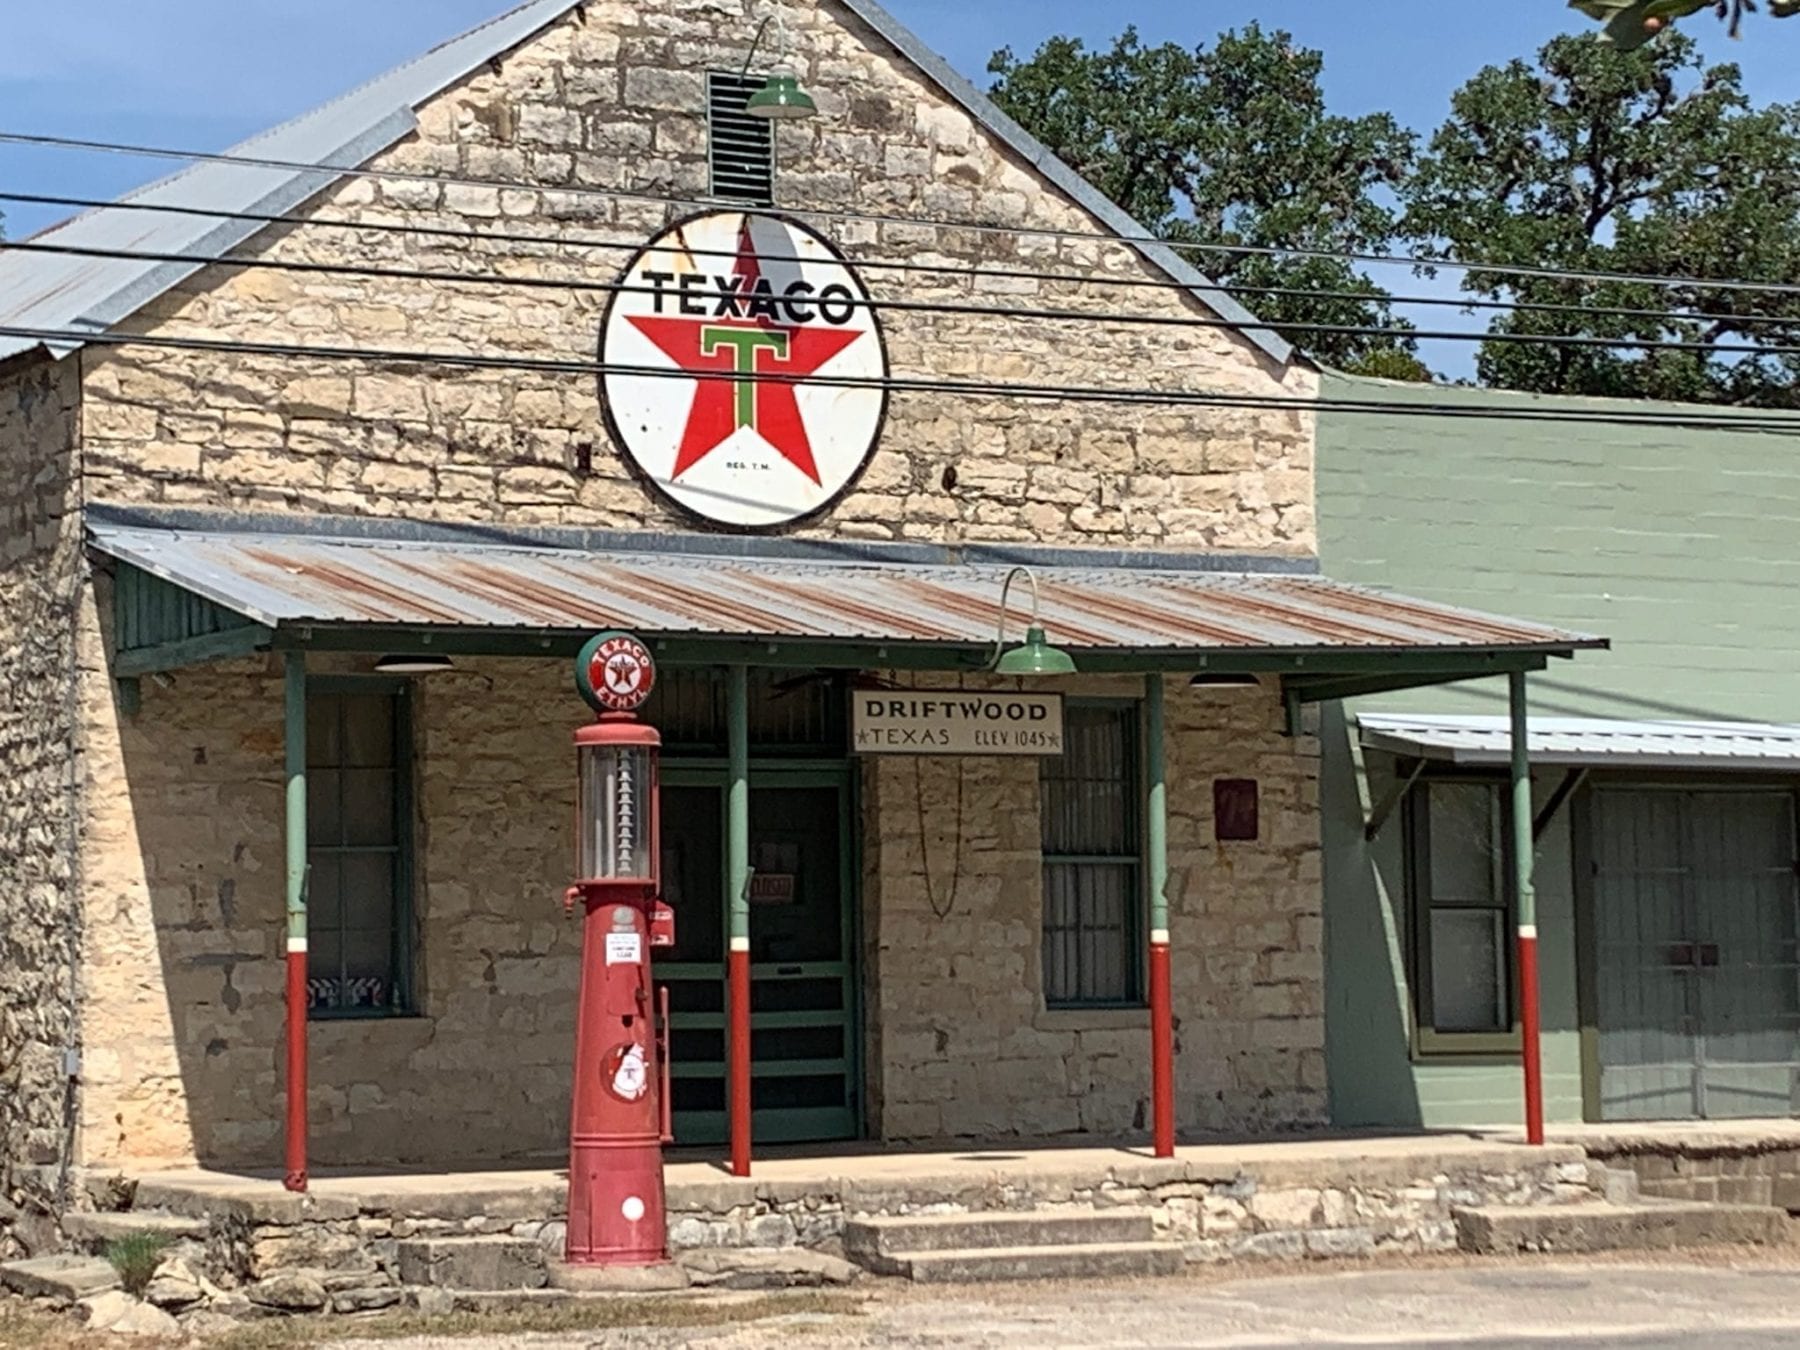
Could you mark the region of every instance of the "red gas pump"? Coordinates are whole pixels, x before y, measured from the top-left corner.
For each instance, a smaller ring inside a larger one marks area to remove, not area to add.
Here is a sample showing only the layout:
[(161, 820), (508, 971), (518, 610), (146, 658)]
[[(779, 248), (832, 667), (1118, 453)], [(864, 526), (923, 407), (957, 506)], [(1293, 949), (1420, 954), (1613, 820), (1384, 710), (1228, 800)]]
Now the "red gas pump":
[(654, 663), (646, 646), (626, 633), (604, 633), (587, 643), (577, 661), (577, 688), (600, 716), (575, 734), (578, 776), (578, 877), (564, 899), (569, 912), (579, 902), (585, 909), (573, 1096), (566, 1260), (573, 1265), (650, 1265), (668, 1260), (661, 1147), (670, 1138), (666, 989), (654, 999), (650, 951), (674, 943), (673, 913), (660, 900), (658, 732), (635, 716), (654, 685)]

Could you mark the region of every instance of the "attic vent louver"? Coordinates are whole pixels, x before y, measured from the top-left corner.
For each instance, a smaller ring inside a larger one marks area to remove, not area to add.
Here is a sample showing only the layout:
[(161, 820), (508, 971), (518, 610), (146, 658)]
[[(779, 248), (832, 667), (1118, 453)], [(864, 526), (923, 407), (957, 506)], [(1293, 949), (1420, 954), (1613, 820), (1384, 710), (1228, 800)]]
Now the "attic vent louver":
[(773, 205), (774, 151), (774, 128), (772, 122), (747, 115), (746, 108), (749, 98), (767, 83), (766, 76), (711, 71), (708, 76), (709, 154), (713, 197), (759, 206)]

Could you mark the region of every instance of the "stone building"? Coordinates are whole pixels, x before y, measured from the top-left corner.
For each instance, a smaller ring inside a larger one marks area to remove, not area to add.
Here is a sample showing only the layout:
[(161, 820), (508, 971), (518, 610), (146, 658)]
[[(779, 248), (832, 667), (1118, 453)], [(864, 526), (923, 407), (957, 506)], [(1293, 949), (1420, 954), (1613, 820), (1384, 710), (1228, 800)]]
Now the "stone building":
[[(671, 959), (677, 1137), (707, 1145), (724, 1138), (725, 815), (734, 764), (748, 769), (757, 1141), (1022, 1139), (1134, 1135), (1150, 1126), (1147, 945), (1165, 930), (1173, 955), (1176, 1120), (1184, 1131), (1268, 1132), (1327, 1118), (1316, 703), (1353, 692), (1542, 666), (1584, 644), (1573, 635), (1334, 584), (1317, 575), (1312, 368), (1188, 265), (1103, 201), (869, 0), (536, 0), (317, 111), (0, 257), (0, 1125), (16, 1187), (73, 1166), (276, 1166), (282, 1157), (284, 906), (307, 907), (311, 1162), (448, 1165), (552, 1156), (565, 1147), (579, 931), (561, 912), (573, 857), (570, 657), (595, 630), (627, 627), (649, 640), (665, 672), (652, 714), (666, 738), (664, 876), (682, 933)], [(1062, 753), (910, 755), (855, 744), (854, 690), (1021, 691), (1058, 695)], [(1009, 569), (1042, 586), (1041, 623), (1081, 673), (1023, 680), (990, 674)], [(818, 104), (814, 118), (770, 123), (746, 116), (748, 95), (784, 65)], [(305, 890), (284, 887), (287, 822), (305, 829)], [(284, 812), (284, 773), (297, 754), (309, 789), (299, 815)]]

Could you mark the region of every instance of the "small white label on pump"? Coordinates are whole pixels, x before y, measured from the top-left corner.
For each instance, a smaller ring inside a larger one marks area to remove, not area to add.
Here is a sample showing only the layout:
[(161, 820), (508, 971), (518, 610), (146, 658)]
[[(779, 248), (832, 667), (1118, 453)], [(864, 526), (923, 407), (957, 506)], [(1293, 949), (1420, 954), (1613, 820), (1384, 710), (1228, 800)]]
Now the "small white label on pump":
[(636, 964), (642, 960), (642, 936), (636, 932), (623, 933), (613, 932), (606, 935), (605, 945), (606, 963), (609, 966), (617, 964)]
[(643, 1218), (646, 1211), (645, 1202), (638, 1196), (629, 1196), (622, 1202), (621, 1211), (624, 1218), (630, 1222), (638, 1222)]

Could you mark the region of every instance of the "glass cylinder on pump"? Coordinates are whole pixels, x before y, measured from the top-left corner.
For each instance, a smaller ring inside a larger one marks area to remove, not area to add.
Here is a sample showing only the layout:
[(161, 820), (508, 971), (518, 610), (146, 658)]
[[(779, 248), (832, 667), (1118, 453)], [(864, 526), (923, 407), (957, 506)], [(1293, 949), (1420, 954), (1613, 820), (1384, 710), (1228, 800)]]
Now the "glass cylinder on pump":
[[(578, 877), (580, 882), (653, 882), (655, 869), (654, 808), (656, 797), (657, 753), (654, 730), (637, 724), (601, 724), (584, 730), (595, 734), (594, 740), (578, 737)], [(622, 734), (637, 733), (632, 742), (622, 742)]]

